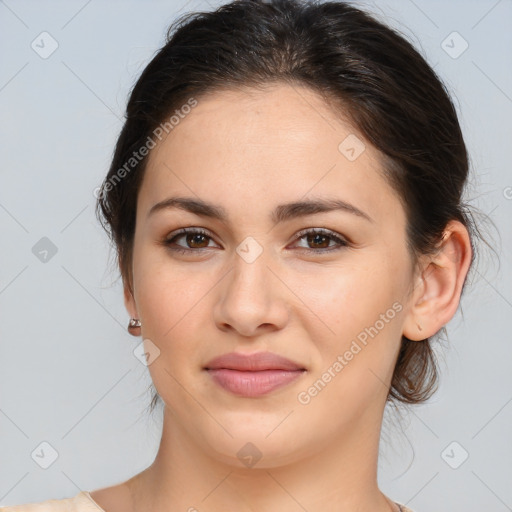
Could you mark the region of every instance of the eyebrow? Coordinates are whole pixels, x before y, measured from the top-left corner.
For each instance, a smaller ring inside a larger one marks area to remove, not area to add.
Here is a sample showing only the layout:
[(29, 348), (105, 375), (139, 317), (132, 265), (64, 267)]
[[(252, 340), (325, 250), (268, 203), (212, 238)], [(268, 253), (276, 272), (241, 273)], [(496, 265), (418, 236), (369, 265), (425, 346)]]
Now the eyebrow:
[[(368, 214), (351, 204), (337, 198), (326, 198), (292, 202), (277, 206), (271, 215), (271, 221), (276, 224), (300, 217), (321, 213), (335, 211), (341, 211), (349, 213), (364, 219), (370, 222), (375, 222)], [(226, 210), (221, 206), (212, 204), (198, 198), (186, 197), (170, 197), (152, 206), (147, 215), (147, 218), (159, 211), (176, 208), (201, 216), (216, 219), (226, 223), (230, 220)]]

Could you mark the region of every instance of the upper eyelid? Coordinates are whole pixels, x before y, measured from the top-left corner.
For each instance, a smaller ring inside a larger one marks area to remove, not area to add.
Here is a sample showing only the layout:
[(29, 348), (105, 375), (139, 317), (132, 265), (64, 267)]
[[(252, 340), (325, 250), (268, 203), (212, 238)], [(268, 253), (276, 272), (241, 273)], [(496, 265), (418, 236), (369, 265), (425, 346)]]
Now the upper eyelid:
[(343, 235), (339, 234), (335, 231), (327, 228), (317, 228), (311, 227), (313, 228), (305, 228), (301, 230), (299, 230), (296, 234), (296, 238), (301, 238), (307, 234), (311, 232), (317, 232), (328, 236), (335, 237), (342, 239), (347, 239)]

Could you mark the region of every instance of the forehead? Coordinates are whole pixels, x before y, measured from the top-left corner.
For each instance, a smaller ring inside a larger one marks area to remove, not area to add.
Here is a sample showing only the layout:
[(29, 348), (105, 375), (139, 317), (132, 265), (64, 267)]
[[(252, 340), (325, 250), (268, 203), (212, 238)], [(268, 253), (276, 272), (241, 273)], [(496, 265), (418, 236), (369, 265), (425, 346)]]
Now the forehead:
[(139, 196), (139, 212), (147, 212), (153, 204), (172, 194), (195, 195), (209, 201), (227, 205), (225, 209), (241, 207), (261, 209), (267, 202), (270, 210), (271, 204), (304, 198), (309, 193), (318, 196), (336, 193), (342, 198), (364, 206), (373, 218), (397, 207), (398, 199), (382, 176), (378, 152), (362, 138), (360, 134), (315, 92), (307, 88), (281, 84), (263, 89), (242, 89), (218, 91), (197, 99), (197, 103), (151, 152)]

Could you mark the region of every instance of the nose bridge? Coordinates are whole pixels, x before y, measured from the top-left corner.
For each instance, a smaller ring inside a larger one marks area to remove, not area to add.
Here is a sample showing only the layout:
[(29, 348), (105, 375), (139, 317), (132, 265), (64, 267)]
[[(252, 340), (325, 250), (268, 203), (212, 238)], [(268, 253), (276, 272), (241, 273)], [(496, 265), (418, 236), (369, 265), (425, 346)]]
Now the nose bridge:
[(233, 266), (227, 277), (215, 308), (216, 323), (224, 329), (227, 324), (242, 334), (247, 336), (254, 335), (260, 325), (273, 325), (274, 328), (283, 326), (287, 317), (287, 311), (285, 306), (278, 296), (276, 280), (269, 268), (270, 264), (269, 255), (257, 241), (249, 237), (237, 247), (236, 252), (233, 256)]
[(247, 237), (236, 249), (236, 253), (233, 259), (234, 268), (230, 280), (230, 286), (234, 287), (231, 291), (238, 295), (247, 293), (251, 297), (253, 301), (257, 301), (267, 297), (271, 283), (269, 282), (268, 255), (268, 251), (264, 251), (263, 245), (251, 237)]

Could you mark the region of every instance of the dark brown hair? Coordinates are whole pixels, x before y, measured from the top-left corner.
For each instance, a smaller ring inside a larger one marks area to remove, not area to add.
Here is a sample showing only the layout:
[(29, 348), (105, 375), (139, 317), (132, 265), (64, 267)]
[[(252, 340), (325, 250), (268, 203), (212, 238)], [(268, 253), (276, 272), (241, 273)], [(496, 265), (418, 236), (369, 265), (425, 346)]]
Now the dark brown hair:
[[(166, 42), (143, 71), (129, 97), (125, 122), (115, 148), (112, 165), (98, 193), (97, 216), (117, 248), (117, 261), (124, 282), (132, 289), (131, 262), (135, 226), (137, 197), (148, 156), (131, 160), (175, 111), (191, 100), (224, 89), (247, 87), (261, 88), (276, 83), (307, 86), (317, 93), (381, 153), (383, 172), (400, 199), (407, 216), (407, 243), (414, 265), (419, 255), (435, 253), (448, 221), (454, 219), (462, 222), (469, 231), (473, 248), (472, 267), (475, 256), (474, 237), (480, 234), (468, 205), (461, 201), (468, 174), (468, 156), (455, 109), (446, 88), (425, 60), (403, 36), (354, 6), (342, 1), (256, 0), (236, 0), (210, 12), (186, 13), (169, 27)], [(403, 337), (387, 400), (412, 404), (426, 401), (437, 389), (438, 371), (430, 340), (411, 341)], [(151, 403), (151, 412), (160, 398), (155, 390)], [(444, 328), (435, 335), (447, 334)]]

